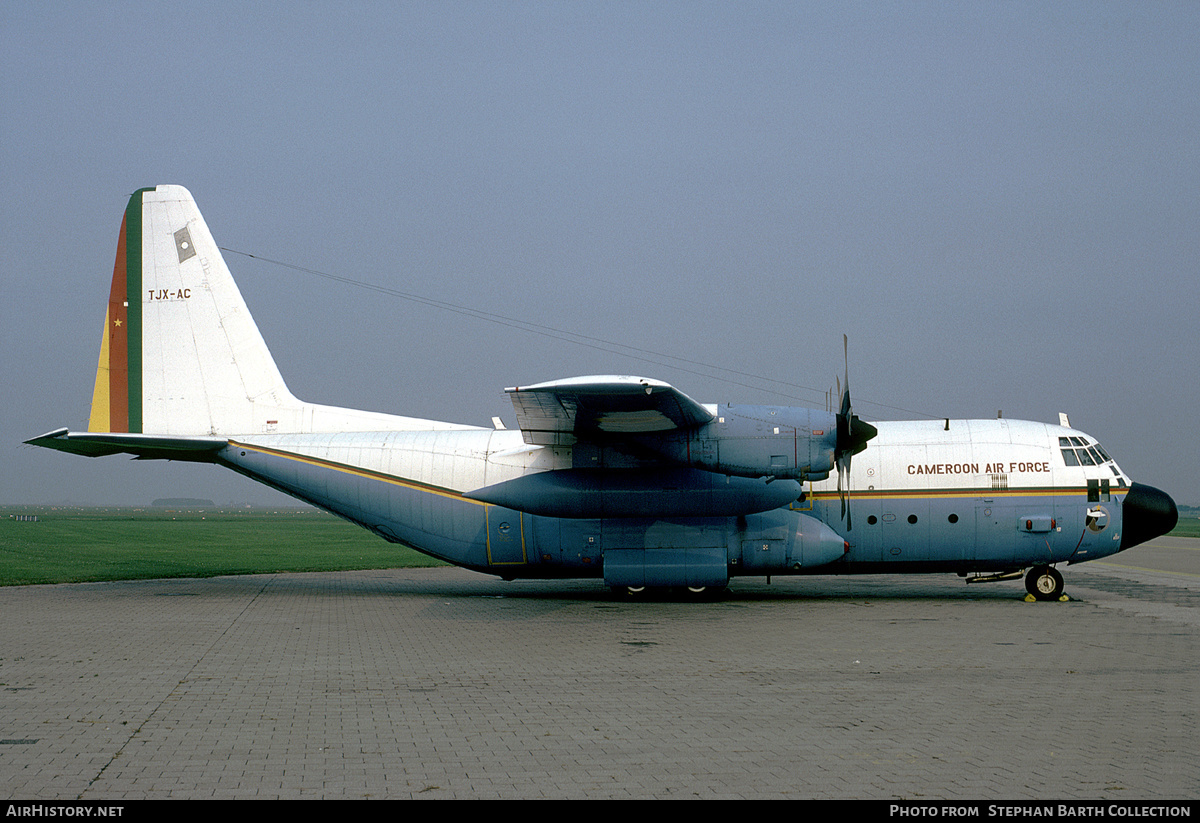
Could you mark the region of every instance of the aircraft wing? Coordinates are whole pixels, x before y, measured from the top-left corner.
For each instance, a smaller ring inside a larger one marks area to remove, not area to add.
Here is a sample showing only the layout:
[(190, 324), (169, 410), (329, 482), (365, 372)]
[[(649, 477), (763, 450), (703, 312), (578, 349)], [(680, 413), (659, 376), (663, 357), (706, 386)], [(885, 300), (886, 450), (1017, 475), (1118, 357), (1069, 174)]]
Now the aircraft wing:
[(225, 438), (193, 436), (152, 435), (112, 432), (95, 433), (89, 432), (72, 432), (62, 428), (24, 442), (28, 444), (86, 456), (93, 457), (124, 453), (132, 454), (139, 459), (162, 459), (207, 462), (213, 460), (213, 455), (229, 443)]
[(505, 389), (511, 398), (525, 442), (534, 445), (571, 445), (578, 441), (624, 435), (660, 432), (697, 427), (713, 420), (715, 415), (713, 410), (697, 402), (668, 384), (660, 381), (630, 376), (588, 376)]

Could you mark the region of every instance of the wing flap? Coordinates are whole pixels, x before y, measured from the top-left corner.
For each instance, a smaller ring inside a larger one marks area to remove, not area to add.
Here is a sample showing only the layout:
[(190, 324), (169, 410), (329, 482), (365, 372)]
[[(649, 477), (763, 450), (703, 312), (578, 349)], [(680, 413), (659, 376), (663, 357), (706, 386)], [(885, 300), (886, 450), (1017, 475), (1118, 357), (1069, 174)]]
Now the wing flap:
[(715, 419), (713, 411), (666, 383), (646, 378), (627, 376), (588, 376), (548, 382), (522, 387), (512, 387), (504, 390), (510, 395), (525, 442), (535, 445), (571, 445), (579, 440), (602, 439), (607, 436), (661, 432), (699, 427)]

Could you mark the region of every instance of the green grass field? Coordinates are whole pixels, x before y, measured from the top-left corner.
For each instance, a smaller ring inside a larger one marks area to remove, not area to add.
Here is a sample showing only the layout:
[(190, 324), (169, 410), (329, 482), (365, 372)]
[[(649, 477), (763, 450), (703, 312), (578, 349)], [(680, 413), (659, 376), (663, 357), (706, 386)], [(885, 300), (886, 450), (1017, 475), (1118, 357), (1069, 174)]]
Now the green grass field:
[(1179, 522), (1176, 527), (1170, 534), (1174, 536), (1191, 537), (1195, 538), (1200, 537), (1200, 519), (1194, 512), (1187, 515), (1181, 509)]
[[(403, 546), (391, 544), (358, 527), (323, 512), (310, 509), (200, 509), (29, 507), (0, 507), (0, 585), (10, 585), (180, 577), (209, 577), (218, 575), (436, 566), (444, 564)], [(1183, 507), (1174, 535), (1200, 538), (1200, 522), (1195, 511)], [(38, 522), (16, 520), (16, 515), (38, 515)]]
[[(361, 528), (326, 513), (310, 509), (222, 509), (188, 510), (9, 506), (0, 508), (0, 585), (181, 577), (197, 577), (289, 571), (326, 571), (444, 565), (409, 548), (387, 542)], [(16, 515), (37, 515), (38, 522), (17, 520)]]

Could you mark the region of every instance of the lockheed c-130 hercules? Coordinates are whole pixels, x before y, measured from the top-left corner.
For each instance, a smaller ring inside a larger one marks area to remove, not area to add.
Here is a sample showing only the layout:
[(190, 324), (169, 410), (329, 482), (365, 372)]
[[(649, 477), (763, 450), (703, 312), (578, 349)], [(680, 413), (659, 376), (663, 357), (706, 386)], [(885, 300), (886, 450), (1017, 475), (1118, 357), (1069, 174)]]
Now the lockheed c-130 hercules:
[(865, 423), (852, 412), (847, 378), (838, 410), (699, 403), (664, 382), (633, 376), (582, 377), (508, 388), (520, 430), (469, 426), (301, 402), (288, 390), (191, 195), (179, 186), (157, 186), (132, 194), (122, 223), (87, 433), (59, 429), (26, 442), (89, 457), (127, 452), (139, 458), (216, 463), (444, 561), (507, 579), (593, 577), (624, 593), (657, 588), (714, 592), (743, 575), (946, 572), (982, 581), (1025, 576), (1028, 592), (1038, 599), (1060, 599), (1064, 581), (1055, 566), (1106, 557), (1172, 530), (1177, 506), (1163, 491), (1132, 481), (1093, 437), (1067, 426), (1003, 419)]

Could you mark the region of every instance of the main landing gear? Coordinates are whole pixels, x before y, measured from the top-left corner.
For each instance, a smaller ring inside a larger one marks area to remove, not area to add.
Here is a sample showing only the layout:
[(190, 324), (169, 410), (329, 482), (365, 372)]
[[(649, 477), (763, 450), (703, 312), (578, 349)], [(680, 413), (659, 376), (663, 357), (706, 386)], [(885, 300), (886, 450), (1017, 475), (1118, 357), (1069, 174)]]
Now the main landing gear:
[(1047, 566), (1035, 566), (1028, 571), (1025, 580), (1026, 590), (1038, 601), (1057, 601), (1062, 597), (1064, 589), (1064, 581), (1062, 575), (1054, 568)]

